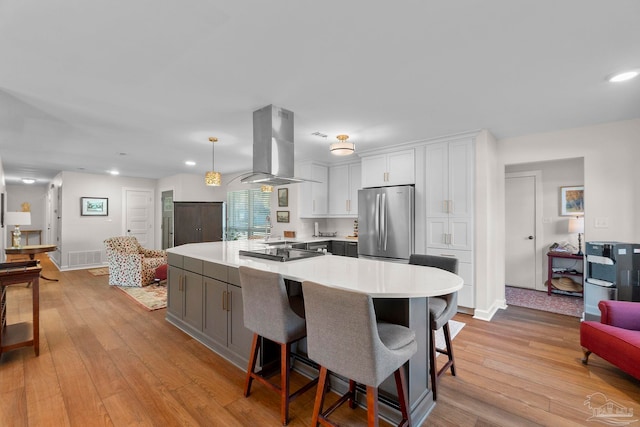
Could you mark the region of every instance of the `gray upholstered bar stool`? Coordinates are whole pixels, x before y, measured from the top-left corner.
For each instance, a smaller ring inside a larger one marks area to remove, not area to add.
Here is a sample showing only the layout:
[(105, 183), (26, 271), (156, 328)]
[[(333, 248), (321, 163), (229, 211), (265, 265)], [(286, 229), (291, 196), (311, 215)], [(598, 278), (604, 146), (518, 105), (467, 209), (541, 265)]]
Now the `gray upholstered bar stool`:
[[(452, 375), (455, 376), (455, 363), (451, 341), (449, 322), (457, 312), (457, 292), (438, 297), (433, 297), (429, 298), (430, 331), (430, 372), (432, 387), (433, 399), (437, 400), (437, 380), (446, 370), (450, 368)], [(438, 268), (457, 274), (458, 270), (458, 259), (451, 257), (436, 256), (419, 254), (411, 254), (409, 264), (426, 266)], [(442, 327), (444, 334), (446, 349), (440, 349), (436, 347), (435, 336), (436, 331)], [(446, 363), (438, 371), (436, 363), (436, 352), (447, 355), (448, 359)]]
[[(244, 396), (249, 396), (252, 383), (254, 379), (265, 385), (271, 389), (280, 393), (281, 399), (281, 419), (283, 426), (288, 423), (289, 402), (319, 382), (317, 378), (307, 383), (295, 392), (290, 394), (289, 381), (289, 376), (291, 365), (291, 344), (305, 337), (306, 333), (305, 319), (297, 315), (290, 307), (284, 281), (281, 275), (274, 273), (241, 266), (239, 272), (242, 290), (244, 323), (245, 327), (254, 332), (251, 352), (245, 382)], [(262, 371), (255, 372), (256, 363), (262, 341), (261, 336), (280, 345), (280, 386), (275, 385), (264, 376)]]
[[(319, 422), (324, 425), (334, 425), (327, 417), (347, 400), (351, 409), (356, 407), (355, 395), (357, 383), (366, 385), (366, 395), (369, 426), (378, 426), (378, 386), (393, 373), (395, 378), (402, 419), (400, 426), (411, 425), (408, 404), (407, 388), (404, 365), (417, 350), (414, 331), (403, 326), (386, 323), (377, 323), (372, 299), (369, 295), (329, 287), (306, 280), (303, 284), (303, 290), (307, 327), (307, 344), (309, 357), (320, 365), (320, 375), (311, 425), (315, 427)], [(349, 389), (337, 402), (323, 412), (324, 400), (328, 385), (327, 378), (329, 371), (345, 377), (349, 378)]]

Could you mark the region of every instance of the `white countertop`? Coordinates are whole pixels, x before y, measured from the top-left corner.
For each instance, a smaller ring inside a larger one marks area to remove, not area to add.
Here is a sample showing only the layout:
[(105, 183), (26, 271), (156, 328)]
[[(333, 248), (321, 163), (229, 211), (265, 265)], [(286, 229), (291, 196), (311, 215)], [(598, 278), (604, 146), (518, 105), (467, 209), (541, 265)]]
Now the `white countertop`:
[(285, 278), (301, 282), (305, 280), (313, 281), (327, 286), (352, 290), (368, 294), (374, 297), (397, 298), (428, 297), (448, 294), (463, 288), (463, 278), (442, 269), (366, 259), (327, 255), (286, 262), (273, 261), (239, 255), (239, 250), (254, 250), (266, 248), (264, 241), (248, 240), (237, 241), (187, 244), (168, 249), (167, 252), (234, 267), (246, 266), (282, 274)]

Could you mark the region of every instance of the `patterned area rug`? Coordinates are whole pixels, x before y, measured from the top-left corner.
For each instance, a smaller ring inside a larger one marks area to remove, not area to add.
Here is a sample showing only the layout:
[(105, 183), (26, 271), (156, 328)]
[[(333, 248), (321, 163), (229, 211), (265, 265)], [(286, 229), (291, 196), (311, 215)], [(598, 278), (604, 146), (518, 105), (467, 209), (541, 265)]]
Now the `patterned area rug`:
[(93, 275), (96, 276), (100, 276), (107, 275), (109, 274), (109, 270), (108, 267), (102, 267), (104, 268), (89, 269), (88, 272)]
[(576, 317), (581, 317), (584, 308), (583, 303), (583, 298), (574, 296), (555, 294), (547, 295), (547, 291), (540, 291), (507, 286), (506, 285), (505, 290), (506, 301), (507, 305), (511, 305), (518, 306), (556, 313)]
[[(462, 329), (465, 325), (465, 323), (453, 320), (450, 320), (449, 323), (451, 337), (452, 341), (455, 337)], [(446, 346), (444, 338), (444, 334), (442, 328), (436, 331), (436, 347), (442, 349), (446, 348)], [(441, 353), (436, 353), (437, 358)]]
[(116, 288), (123, 292), (141, 306), (150, 311), (166, 308), (167, 304), (167, 290), (166, 286), (153, 284), (143, 287), (124, 287), (116, 286)]

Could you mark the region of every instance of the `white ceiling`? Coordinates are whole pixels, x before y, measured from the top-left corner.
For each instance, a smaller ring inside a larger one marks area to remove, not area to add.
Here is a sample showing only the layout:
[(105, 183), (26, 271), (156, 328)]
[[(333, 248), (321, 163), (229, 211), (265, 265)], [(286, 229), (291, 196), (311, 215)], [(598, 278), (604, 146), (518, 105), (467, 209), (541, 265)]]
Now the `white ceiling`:
[[(251, 170), (252, 111), (271, 103), (295, 112), (295, 159), (332, 160), (327, 147), (340, 132), (349, 134), (358, 151), (484, 128), (500, 139), (524, 134), (640, 117), (640, 79), (613, 86), (605, 78), (616, 71), (640, 67), (640, 0), (422, 0), (397, 2), (354, 0), (293, 1), (133, 0), (123, 2), (67, 0), (47, 1), (0, 0), (0, 155), (9, 185), (26, 176), (46, 181), (62, 170), (101, 173), (115, 167), (125, 176), (156, 178), (182, 173), (202, 173), (211, 168), (211, 136), (216, 136), (216, 169), (224, 173)], [(317, 131), (330, 135), (326, 140), (310, 134)], [(195, 167), (184, 166), (185, 159), (198, 161)]]

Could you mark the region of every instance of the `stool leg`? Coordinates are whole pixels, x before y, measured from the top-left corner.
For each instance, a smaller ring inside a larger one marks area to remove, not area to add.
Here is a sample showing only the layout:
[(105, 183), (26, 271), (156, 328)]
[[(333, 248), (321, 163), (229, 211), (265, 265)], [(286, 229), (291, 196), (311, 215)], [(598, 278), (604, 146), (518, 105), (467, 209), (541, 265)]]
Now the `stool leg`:
[(368, 427), (378, 427), (379, 423), (378, 416), (378, 387), (368, 386), (367, 384), (366, 391), (367, 409)]
[(405, 426), (412, 427), (411, 419), (409, 415), (408, 410), (409, 405), (407, 396), (406, 375), (405, 370), (403, 365), (399, 369), (394, 372), (395, 380), (402, 419), (398, 427)]
[(349, 382), (349, 391), (348, 389), (349, 395), (349, 407), (354, 410), (357, 406), (355, 397), (356, 389), (356, 383), (355, 381), (350, 379)]
[(245, 381), (244, 396), (247, 397), (249, 396), (253, 378), (253, 371), (254, 373), (257, 358), (259, 349), (260, 348), (259, 335), (254, 333), (249, 361)]
[(320, 369), (318, 382), (316, 395), (312, 417), (311, 424), (312, 427), (317, 427), (319, 421), (319, 417), (322, 412), (326, 390), (327, 382), (328, 371), (326, 367), (322, 366), (321, 365)]
[(430, 329), (430, 344), (429, 365), (429, 369), (431, 380), (432, 391), (434, 402), (437, 397), (437, 373), (436, 358), (435, 335), (435, 331), (432, 329)]
[(443, 327), (444, 336), (445, 340), (448, 359), (450, 363), (450, 367), (452, 375), (454, 376), (456, 375), (455, 370), (455, 364), (453, 354), (453, 349), (451, 344), (451, 340), (449, 324), (447, 321)]
[(283, 426), (288, 424), (289, 395), (289, 390), (290, 352), (290, 343), (285, 344), (281, 344), (281, 378), (280, 380), (281, 384), (280, 388), (281, 400), (281, 421)]

